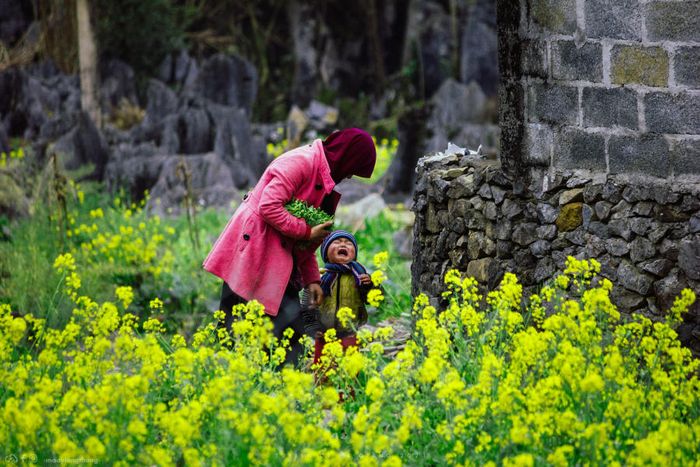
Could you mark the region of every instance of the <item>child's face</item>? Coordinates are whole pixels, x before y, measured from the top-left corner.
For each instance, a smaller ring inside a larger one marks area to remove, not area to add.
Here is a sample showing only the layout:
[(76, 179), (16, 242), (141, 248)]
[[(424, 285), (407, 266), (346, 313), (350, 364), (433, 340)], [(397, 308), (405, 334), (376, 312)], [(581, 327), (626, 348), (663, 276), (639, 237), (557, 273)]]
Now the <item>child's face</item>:
[(347, 264), (355, 259), (356, 251), (352, 242), (348, 238), (341, 237), (331, 242), (328, 247), (327, 252), (328, 259), (330, 263)]

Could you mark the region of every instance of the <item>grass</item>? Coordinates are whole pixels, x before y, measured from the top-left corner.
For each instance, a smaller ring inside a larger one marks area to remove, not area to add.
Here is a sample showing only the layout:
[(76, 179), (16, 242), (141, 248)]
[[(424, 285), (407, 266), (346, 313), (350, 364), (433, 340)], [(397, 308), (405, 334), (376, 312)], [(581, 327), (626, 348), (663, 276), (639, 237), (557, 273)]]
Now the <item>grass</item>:
[[(134, 303), (138, 309), (147, 310), (149, 301), (157, 296), (164, 300), (163, 317), (168, 332), (180, 331), (189, 336), (197, 326), (212, 320), (212, 313), (218, 305), (221, 280), (200, 268), (204, 258), (231, 215), (230, 211), (211, 209), (197, 210), (195, 224), (189, 224), (184, 214), (166, 218), (151, 216), (144, 209), (143, 203), (135, 204), (121, 196), (111, 197), (103, 192), (99, 184), (81, 186), (82, 196), (68, 198), (69, 229), (64, 233), (58, 226), (55, 214), (42, 205), (36, 206), (34, 216), (11, 222), (2, 220), (11, 233), (8, 240), (0, 241), (0, 303), (9, 304), (14, 311), (47, 319), (47, 324), (52, 327), (62, 327), (68, 322), (73, 306), (59, 290), (63, 279), (52, 267), (54, 260), (59, 254), (71, 252), (79, 265), (83, 292), (98, 301), (112, 300), (116, 286), (131, 286), (135, 292)], [(409, 261), (398, 257), (394, 252), (392, 235), (400, 225), (389, 216), (382, 214), (376, 218), (367, 220), (365, 227), (357, 233), (362, 260), (371, 269), (371, 256), (380, 251), (390, 252), (389, 281), (384, 286), (390, 300), (373, 316), (372, 321), (410, 309), (410, 280)], [(140, 318), (147, 318), (145, 311)]]

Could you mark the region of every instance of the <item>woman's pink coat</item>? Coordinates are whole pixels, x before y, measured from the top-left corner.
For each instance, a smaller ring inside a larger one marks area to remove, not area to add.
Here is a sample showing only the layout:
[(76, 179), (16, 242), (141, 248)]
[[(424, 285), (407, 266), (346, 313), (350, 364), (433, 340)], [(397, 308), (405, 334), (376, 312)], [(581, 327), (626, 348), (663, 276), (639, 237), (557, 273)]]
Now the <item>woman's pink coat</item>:
[[(319, 270), (315, 254), (315, 245), (303, 250), (297, 246), (297, 240), (307, 239), (311, 230), (304, 221), (289, 214), (283, 206), (293, 199), (300, 199), (318, 208), (324, 197), (332, 192), (334, 185), (320, 138), (308, 145), (290, 151), (278, 157), (268, 166), (258, 183), (235, 212), (204, 262), (204, 269), (223, 279), (236, 294), (247, 300), (255, 299), (264, 305), (266, 313), (276, 316), (285, 290), (290, 279), (294, 262), (298, 268), (304, 286), (320, 280)], [(339, 199), (339, 195), (333, 191), (335, 204)]]

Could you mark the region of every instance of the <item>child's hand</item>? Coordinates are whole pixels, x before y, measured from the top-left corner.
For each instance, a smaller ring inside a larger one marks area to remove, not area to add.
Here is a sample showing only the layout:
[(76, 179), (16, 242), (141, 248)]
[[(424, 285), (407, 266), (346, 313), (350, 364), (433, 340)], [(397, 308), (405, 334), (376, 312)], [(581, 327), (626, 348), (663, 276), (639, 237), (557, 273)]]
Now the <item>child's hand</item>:
[(365, 285), (369, 285), (372, 283), (371, 278), (369, 274), (362, 274), (359, 276), (360, 284)]
[(323, 298), (323, 292), (320, 285), (317, 283), (313, 283), (308, 285), (309, 297), (310, 305), (315, 306), (313, 307), (319, 306)]

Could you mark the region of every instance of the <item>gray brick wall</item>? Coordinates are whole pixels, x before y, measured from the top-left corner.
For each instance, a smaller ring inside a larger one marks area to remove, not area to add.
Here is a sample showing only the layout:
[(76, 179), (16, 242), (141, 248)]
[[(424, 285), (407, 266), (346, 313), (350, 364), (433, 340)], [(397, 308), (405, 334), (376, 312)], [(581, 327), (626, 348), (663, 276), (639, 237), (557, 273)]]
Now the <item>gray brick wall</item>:
[(584, 169), (611, 174), (635, 174), (667, 179), (671, 182), (677, 178), (700, 182), (700, 9), (700, 1), (602, 0), (518, 0), (521, 12), (519, 30), (521, 41), (519, 70), (523, 97), (518, 110), (524, 123), (515, 139), (521, 138), (520, 151), (510, 155), (521, 158), (511, 167), (544, 167), (552, 165), (554, 169)]

